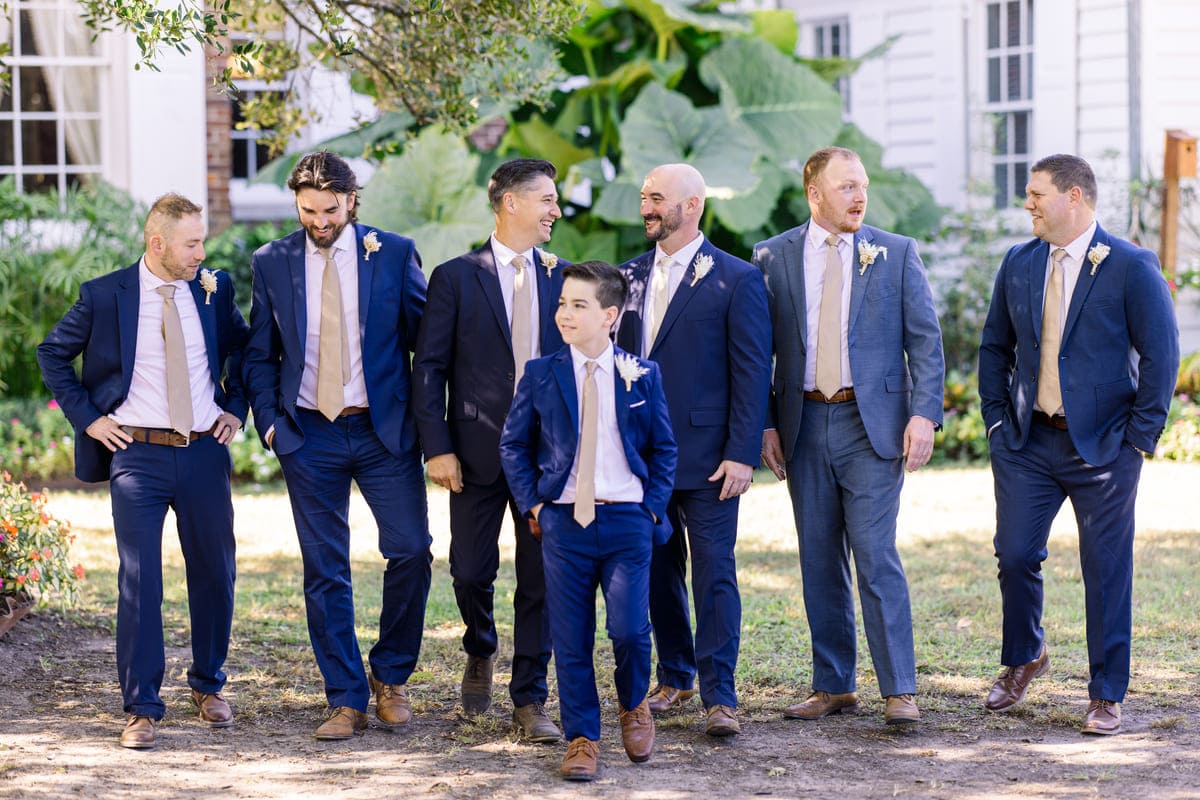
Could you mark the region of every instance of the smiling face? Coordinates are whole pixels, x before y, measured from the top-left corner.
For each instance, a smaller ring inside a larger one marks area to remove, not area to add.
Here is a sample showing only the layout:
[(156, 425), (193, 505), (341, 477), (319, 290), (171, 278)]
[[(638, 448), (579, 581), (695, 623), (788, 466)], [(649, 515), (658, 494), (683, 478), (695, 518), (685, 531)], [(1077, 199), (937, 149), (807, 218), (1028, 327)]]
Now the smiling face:
[[(1033, 171), (1026, 188), (1025, 210), (1030, 213), (1035, 236), (1053, 245), (1064, 246), (1073, 241), (1090, 223), (1090, 213), (1086, 213), (1081, 189), (1073, 186), (1064, 193), (1055, 186), (1049, 173), (1042, 171)], [(1080, 222), (1086, 216), (1086, 222)]]
[(546, 175), (538, 175), (528, 182), (515, 187), (505, 193), (502, 199), (502, 210), (497, 217), (497, 233), (501, 241), (517, 252), (521, 252), (533, 246), (546, 243), (550, 240), (554, 222), (562, 216), (558, 203), (558, 195), (554, 180)]
[(597, 296), (598, 283), (569, 276), (564, 280), (555, 319), (564, 343), (574, 345), (590, 358), (598, 355), (606, 348), (609, 341), (609, 334), (620, 310), (615, 306), (603, 308)]
[(352, 192), (346, 194), (306, 187), (296, 191), (296, 202), (299, 221), (315, 244), (321, 248), (328, 248), (334, 243), (351, 219), (351, 215), (356, 201), (356, 193)]
[(147, 266), (153, 274), (165, 281), (192, 281), (205, 257), (204, 240), (206, 231), (204, 221), (199, 214), (185, 216), (164, 226), (151, 236), (147, 248)]
[(698, 171), (688, 165), (677, 164), (659, 166), (648, 173), (641, 189), (640, 213), (643, 219), (647, 239), (658, 243), (665, 253), (673, 253), (696, 237), (700, 217), (702, 213), (705, 191), (703, 180)]
[(855, 233), (862, 227), (867, 205), (867, 192), (869, 181), (861, 161), (841, 155), (837, 155), (829, 159), (824, 169), (807, 187), (807, 195), (813, 220), (825, 230), (835, 233)]

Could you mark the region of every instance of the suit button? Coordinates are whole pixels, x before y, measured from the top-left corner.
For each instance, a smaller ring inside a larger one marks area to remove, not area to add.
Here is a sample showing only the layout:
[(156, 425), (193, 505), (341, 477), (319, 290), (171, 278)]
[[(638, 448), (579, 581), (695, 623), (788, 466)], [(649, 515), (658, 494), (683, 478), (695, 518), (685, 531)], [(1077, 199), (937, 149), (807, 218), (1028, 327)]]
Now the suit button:
[(506, 379), (510, 381), (516, 380), (515, 379), (515, 374), (516, 373), (510, 372), (506, 374)]

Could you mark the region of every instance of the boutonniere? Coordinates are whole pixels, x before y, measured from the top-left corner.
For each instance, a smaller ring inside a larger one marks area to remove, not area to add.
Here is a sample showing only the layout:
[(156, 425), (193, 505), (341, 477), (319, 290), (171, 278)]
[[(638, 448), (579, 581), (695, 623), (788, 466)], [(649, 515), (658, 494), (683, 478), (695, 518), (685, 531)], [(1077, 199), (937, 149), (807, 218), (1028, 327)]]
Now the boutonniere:
[(552, 253), (539, 249), (538, 251), (539, 257), (546, 272), (547, 278), (551, 277), (551, 273), (556, 267), (558, 263), (558, 256)]
[(693, 287), (713, 268), (713, 260), (711, 256), (707, 254), (698, 254), (693, 263), (693, 278), (690, 285)]
[(371, 254), (379, 251), (382, 246), (378, 239), (376, 230), (370, 230), (363, 238), (362, 242), (364, 250), (364, 261), (369, 261)]
[(211, 295), (217, 291), (217, 281), (214, 271), (207, 269), (201, 269), (199, 279), (200, 285), (205, 293), (205, 304), (209, 306), (211, 299)]
[(1111, 248), (1105, 244), (1096, 244), (1087, 252), (1087, 257), (1092, 266), (1090, 272), (1090, 276), (1095, 276), (1097, 270), (1102, 261), (1106, 258), (1109, 253)]
[(864, 240), (860, 240), (858, 246), (860, 267), (859, 272), (860, 276), (864, 274), (868, 266), (872, 265), (878, 256), (881, 252), (886, 261), (888, 254), (887, 247), (874, 245)]
[(619, 376), (624, 380), (627, 392), (631, 390), (633, 382), (637, 381), (641, 377), (648, 373), (649, 369), (640, 365), (637, 358), (627, 353), (623, 353), (615, 355), (614, 362)]

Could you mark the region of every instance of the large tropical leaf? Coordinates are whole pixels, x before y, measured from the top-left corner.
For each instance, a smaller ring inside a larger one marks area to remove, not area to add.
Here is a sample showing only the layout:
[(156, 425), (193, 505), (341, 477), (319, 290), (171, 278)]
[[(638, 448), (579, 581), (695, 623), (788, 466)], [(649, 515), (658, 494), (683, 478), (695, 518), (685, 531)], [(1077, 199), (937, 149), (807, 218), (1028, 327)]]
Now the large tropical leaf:
[(750, 12), (754, 35), (770, 43), (783, 54), (790, 57), (795, 53), (798, 40), (799, 28), (794, 12), (786, 9), (770, 9)]
[(602, 230), (591, 232), (582, 231), (565, 220), (560, 220), (554, 227), (551, 241), (543, 247), (559, 256), (574, 263), (587, 260), (600, 260), (612, 264), (618, 263), (618, 235), (616, 231)]
[(467, 250), (487, 237), (493, 226), (493, 218), (487, 203), (486, 191), (474, 182), (479, 158), (471, 153), (462, 139), (436, 128), (428, 128), (407, 144), (402, 155), (387, 157), (364, 189), (362, 217), (364, 222), (411, 237), (416, 242), (427, 274), (436, 265)]
[(752, 32), (752, 25), (748, 17), (742, 14), (705, 12), (693, 10), (689, 4), (675, 0), (624, 0), (626, 5), (650, 24), (660, 38), (665, 38), (684, 28), (691, 27), (699, 31), (746, 34)]
[(540, 114), (536, 114), (527, 121), (510, 125), (503, 138), (499, 149), (506, 151), (515, 150), (538, 153), (540, 157), (553, 163), (560, 173), (564, 173), (573, 165), (593, 157), (593, 151), (577, 146), (565, 136), (546, 122)]
[[(407, 111), (384, 112), (374, 121), (346, 133), (318, 143), (309, 149), (314, 150), (324, 149), (349, 158), (363, 157), (373, 145), (384, 140), (403, 139), (407, 130), (414, 122), (414, 118)], [(285, 185), (296, 163), (305, 151), (293, 151), (274, 159), (258, 171), (249, 183), (253, 184), (264, 184)]]
[(700, 62), (700, 78), (707, 86), (718, 93), (731, 118), (752, 131), (762, 149), (775, 161), (782, 163), (798, 159), (802, 162), (814, 151), (831, 143), (841, 126), (842, 102), (836, 90), (807, 68), (760, 39), (737, 38), (728, 40), (707, 54)]
[(764, 227), (768, 222), (781, 193), (787, 182), (782, 170), (775, 164), (761, 158), (754, 166), (753, 171), (759, 180), (756, 186), (748, 193), (730, 198), (712, 198), (711, 203), (713, 211), (724, 226), (734, 231), (752, 230)]
[(936, 203), (930, 192), (916, 177), (904, 170), (885, 168), (882, 162), (883, 150), (879, 144), (865, 135), (857, 126), (847, 122), (834, 142), (839, 146), (850, 148), (859, 154), (870, 181), (867, 221), (871, 225), (918, 238), (927, 238), (937, 226), (946, 210)]

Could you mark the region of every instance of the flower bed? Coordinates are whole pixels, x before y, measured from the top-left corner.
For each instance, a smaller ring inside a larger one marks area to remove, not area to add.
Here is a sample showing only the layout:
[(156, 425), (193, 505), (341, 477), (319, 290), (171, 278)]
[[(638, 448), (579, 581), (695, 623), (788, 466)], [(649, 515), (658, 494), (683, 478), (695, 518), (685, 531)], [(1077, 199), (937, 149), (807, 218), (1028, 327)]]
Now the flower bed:
[(30, 492), (23, 483), (14, 482), (10, 473), (5, 470), (0, 476), (0, 599), (5, 605), (0, 611), (10, 612), (31, 600), (44, 607), (52, 597), (58, 597), (64, 605), (73, 602), (76, 584), (86, 573), (80, 564), (71, 565), (69, 549), (74, 538), (68, 522), (54, 518), (48, 511), (48, 498), (44, 492)]

